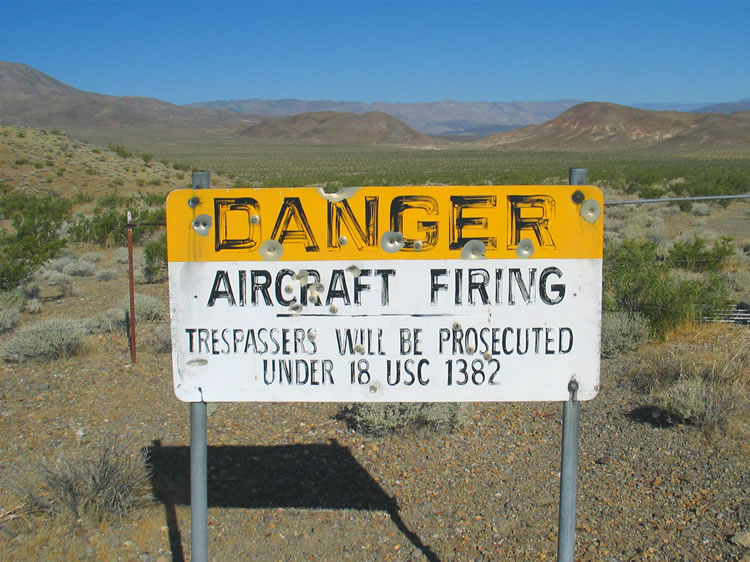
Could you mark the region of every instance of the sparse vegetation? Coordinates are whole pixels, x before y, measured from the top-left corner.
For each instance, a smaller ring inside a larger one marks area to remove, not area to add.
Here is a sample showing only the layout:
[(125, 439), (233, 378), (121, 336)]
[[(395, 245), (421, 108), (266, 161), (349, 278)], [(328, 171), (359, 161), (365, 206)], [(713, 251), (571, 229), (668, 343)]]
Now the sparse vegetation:
[(666, 423), (690, 423), (698, 425), (709, 436), (735, 436), (747, 430), (747, 425), (750, 420), (750, 341), (746, 328), (740, 327), (730, 330), (718, 330), (712, 326), (706, 326), (701, 328), (675, 335), (670, 341), (651, 347), (639, 356), (638, 364), (633, 366), (630, 375), (634, 387), (644, 395), (648, 404), (659, 409), (658, 415)]
[[(79, 537), (68, 524), (117, 517), (127, 510), (103, 508), (92, 481), (105, 482), (112, 471), (126, 472), (127, 462), (101, 461), (109, 442), (99, 436), (107, 424), (149, 442), (154, 431), (172, 441), (167, 459), (182, 463), (184, 429), (175, 429), (184, 409), (172, 396), (169, 378), (149, 375), (169, 371), (170, 336), (163, 280), (163, 235), (159, 228), (138, 230), (137, 266), (151, 284), (137, 298), (139, 364), (129, 365), (125, 332), (127, 250), (110, 237), (106, 250), (71, 244), (43, 265), (46, 276), (30, 273), (6, 302), (0, 294), (0, 325), (3, 311), (12, 309), (19, 319), (0, 336), (0, 358), (6, 361), (0, 403), (8, 443), (2, 461), (21, 459), (23, 471), (37, 480), (31, 494), (9, 499), (4, 472), (0, 470), (0, 530), (7, 535), (25, 528), (15, 537), (0, 537), (18, 559), (59, 552), (48, 513), (55, 515), (64, 535), (78, 542), (63, 559), (80, 557), (92, 545), (91, 557), (134, 559), (140, 552), (169, 557), (166, 537), (162, 506), (117, 528), (101, 521)], [(664, 501), (665, 516), (690, 512), (709, 488), (723, 518), (711, 518), (706, 525), (732, 532), (742, 500), (722, 463), (716, 436), (746, 439), (748, 395), (746, 329), (703, 325), (693, 321), (729, 287), (744, 294), (750, 283), (750, 238), (736, 244), (744, 253), (722, 256), (732, 244), (706, 232), (724, 209), (715, 204), (695, 204), (688, 216), (675, 205), (653, 214), (650, 208), (605, 208), (610, 237), (605, 264), (606, 310), (603, 317), (602, 352), (611, 367), (631, 362), (629, 374), (643, 404), (670, 423), (692, 424), (706, 435), (707, 441), (695, 441), (694, 429), (652, 431), (618, 416), (637, 403), (618, 394), (616, 410), (606, 394), (589, 405), (588, 423), (618, 423), (615, 440), (600, 443), (614, 462), (598, 468), (602, 486), (617, 486), (620, 476), (636, 489), (649, 486), (648, 500)], [(428, 152), (362, 147), (229, 146), (217, 144), (156, 148), (148, 137), (127, 144), (133, 152), (122, 154), (47, 135), (55, 148), (3, 156), (4, 176), (15, 189), (0, 194), (0, 210), (12, 214), (30, 194), (65, 193), (78, 215), (92, 219), (113, 209), (117, 227), (123, 226), (125, 209), (162, 209), (166, 191), (178, 186), (192, 167), (213, 169), (212, 184), (253, 186), (309, 184), (476, 183), (564, 183), (567, 165), (589, 166), (589, 179), (606, 187), (608, 196), (627, 181), (639, 196), (681, 194), (725, 166), (735, 178), (749, 177), (747, 160), (548, 153), (514, 153), (462, 150)], [(444, 511), (454, 498), (446, 491), (464, 486), (484, 489), (505, 482), (487, 502), (460, 508), (486, 518), (455, 523), (476, 530), (477, 544), (491, 545), (484, 507), (505, 506), (512, 516), (524, 517), (515, 494), (531, 474), (530, 488), (554, 481), (558, 451), (547, 454), (559, 426), (556, 405), (359, 404), (342, 407), (339, 417), (361, 434), (397, 436), (374, 440), (342, 430), (342, 424), (330, 419), (336, 405), (227, 406), (213, 418), (217, 441), (236, 443), (235, 432), (258, 442), (309, 449), (321, 468), (326, 460), (315, 449), (325, 439), (336, 439), (388, 494), (405, 502), (420, 496), (433, 505), (425, 513)], [(56, 338), (78, 336), (78, 347), (41, 357), (23, 352), (55, 346), (28, 340), (49, 332), (39, 323), (54, 315), (70, 317), (66, 328), (53, 330)], [(604, 518), (597, 497), (581, 512), (582, 537), (591, 542)], [(669, 461), (649, 467), (691, 477), (650, 485), (650, 475), (639, 468), (652, 455)], [(673, 219), (693, 225), (710, 210), (711, 216), (696, 237), (690, 228), (672, 245)], [(82, 262), (97, 264), (96, 278), (65, 275)], [(437, 461), (443, 482), (416, 485)], [(723, 534), (700, 552), (730, 552)], [(258, 521), (291, 515), (261, 508), (251, 510)], [(44, 466), (30, 463), (29, 451), (45, 451), (52, 460)], [(273, 413), (260, 424), (247, 424), (248, 410)], [(127, 488), (148, 502), (148, 481)], [(229, 452), (242, 464), (249, 449), (241, 445)], [(16, 128), (0, 127), (3, 138), (15, 143)], [(125, 454), (138, 470), (144, 464), (135, 450)], [(238, 517), (241, 510), (216, 509), (217, 529), (228, 510)], [(214, 173), (220, 168), (242, 176), (230, 181)], [(432, 540), (441, 556), (448, 543), (449, 538)], [(166, 171), (162, 156), (184, 161)], [(139, 155), (144, 151), (157, 154), (146, 168)], [(38, 136), (34, 129), (24, 129), (25, 145)], [(603, 392), (620, 392), (610, 384), (604, 371)], [(122, 394), (126, 381), (138, 387), (134, 394)], [(626, 458), (613, 455), (616, 447), (630, 451)], [(700, 268), (704, 260), (711, 260), (718, 270)], [(526, 529), (536, 539), (543, 524)], [(608, 488), (606, 499), (618, 502), (617, 493)], [(8, 219), (1, 225), (9, 235), (14, 227)], [(638, 543), (659, 541), (654, 532)], [(185, 507), (177, 503), (177, 518), (182, 520)], [(672, 495), (671, 481), (679, 481), (678, 494)], [(664, 335), (664, 341), (647, 342), (652, 335)], [(717, 456), (695, 469), (703, 457)], [(45, 163), (35, 175), (32, 163)], [(186, 160), (188, 148), (199, 158)], [(638, 470), (647, 479), (630, 478)], [(619, 355), (636, 347), (638, 354)], [(624, 558), (639, 556), (632, 548)], [(288, 463), (295, 478), (296, 462)]]
[(343, 420), (353, 429), (366, 435), (379, 436), (397, 432), (426, 430), (435, 431), (452, 431), (461, 427), (466, 420), (467, 405), (460, 403), (356, 403), (343, 406), (339, 413), (339, 418)]

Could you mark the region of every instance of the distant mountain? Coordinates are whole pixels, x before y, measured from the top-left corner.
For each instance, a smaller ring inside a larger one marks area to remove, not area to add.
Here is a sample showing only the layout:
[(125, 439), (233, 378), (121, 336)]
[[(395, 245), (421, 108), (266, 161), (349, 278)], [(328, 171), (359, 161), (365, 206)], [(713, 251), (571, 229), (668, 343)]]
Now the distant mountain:
[[(456, 146), (447, 137), (465, 141), (464, 146), (519, 150), (617, 150), (714, 151), (750, 149), (750, 111), (736, 111), (748, 108), (749, 100), (709, 106), (695, 113), (672, 111), (651, 111), (604, 103), (589, 102), (576, 105), (570, 100), (554, 102), (460, 102), (445, 100), (438, 102), (403, 104), (368, 104), (357, 102), (308, 102), (300, 100), (243, 100), (183, 106), (150, 98), (109, 96), (80, 90), (23, 64), (0, 62), (0, 122), (14, 125), (64, 129), (82, 136), (116, 142), (126, 134), (137, 137), (147, 131), (165, 131), (165, 138), (210, 133), (227, 139), (236, 135), (268, 141), (331, 144), (376, 144), (428, 148)], [(443, 134), (446, 138), (427, 137), (424, 131)], [(465, 142), (487, 133), (495, 133), (479, 140)], [(531, 122), (535, 124), (521, 128), (514, 128)]]
[(476, 130), (489, 127), (508, 129), (541, 123), (557, 116), (562, 112), (580, 102), (571, 100), (540, 102), (464, 102), (450, 100), (410, 103), (366, 103), (351, 101), (307, 101), (295, 99), (274, 100), (246, 99), (247, 100), (211, 101), (188, 104), (187, 107), (199, 107), (226, 110), (242, 114), (277, 116), (288, 116), (312, 112), (332, 111), (362, 114), (372, 112), (386, 113), (402, 121), (411, 127), (423, 133), (433, 135), (458, 135), (464, 133), (472, 134)]
[(707, 151), (739, 149), (744, 150), (750, 149), (750, 112), (742, 112), (729, 115), (684, 113), (672, 111), (655, 112), (607, 103), (589, 102), (573, 107), (556, 118), (545, 123), (487, 137), (473, 144), (477, 146), (503, 149), (562, 150), (623, 150), (662, 149), (666, 151)]
[(733, 102), (729, 102), (705, 106), (695, 110), (695, 113), (715, 113), (728, 115), (740, 111), (750, 111), (750, 99), (746, 99)]
[(236, 114), (225, 111), (183, 107), (151, 98), (111, 96), (82, 91), (59, 81), (26, 65), (0, 61), (0, 121), (11, 124), (44, 127), (157, 127), (214, 126), (238, 119)]
[(179, 106), (151, 98), (110, 96), (78, 90), (26, 65), (0, 61), (0, 122), (17, 125), (43, 127), (59, 127), (99, 138), (104, 130), (108, 138), (116, 135), (116, 130), (165, 129), (173, 132), (216, 130), (228, 135), (239, 134), (248, 137), (283, 142), (342, 144), (382, 144), (419, 147), (445, 146), (448, 142), (431, 138), (410, 128), (391, 116), (383, 113), (309, 113), (286, 119), (238, 113), (220, 109)]
[(370, 112), (361, 114), (327, 111), (329, 112), (312, 112), (286, 117), (271, 118), (259, 124), (250, 126), (240, 131), (240, 135), (277, 142), (296, 142), (326, 144), (383, 144), (425, 148), (443, 146), (447, 143), (415, 131), (402, 122), (387, 114), (378, 112)]
[(710, 105), (706, 102), (702, 103), (689, 103), (667, 102), (660, 103), (639, 103), (630, 105), (630, 107), (653, 111), (669, 111), (692, 112)]

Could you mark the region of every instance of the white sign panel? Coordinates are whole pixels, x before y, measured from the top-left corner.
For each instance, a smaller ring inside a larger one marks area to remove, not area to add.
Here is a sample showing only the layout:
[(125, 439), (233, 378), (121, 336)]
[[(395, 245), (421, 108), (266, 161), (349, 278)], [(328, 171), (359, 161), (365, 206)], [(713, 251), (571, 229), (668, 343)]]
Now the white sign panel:
[[(570, 380), (579, 384), (577, 399), (586, 401), (598, 393), (601, 307), (601, 216), (586, 216), (585, 201), (600, 201), (600, 191), (589, 186), (481, 187), (364, 188), (346, 199), (351, 204), (338, 208), (329, 196), (312, 189), (254, 190), (209, 190), (174, 192), (168, 201), (169, 275), (175, 392), (184, 401), (447, 401), (567, 400)], [(451, 208), (444, 225), (430, 209)], [(516, 203), (523, 198), (543, 203), (519, 207)], [(586, 195), (583, 201), (573, 202), (575, 189)], [(507, 227), (508, 214), (516, 216), (513, 230)], [(479, 202), (486, 193), (494, 197), (494, 203)], [(581, 230), (592, 240), (574, 240)], [(313, 208), (321, 200), (322, 213)]]

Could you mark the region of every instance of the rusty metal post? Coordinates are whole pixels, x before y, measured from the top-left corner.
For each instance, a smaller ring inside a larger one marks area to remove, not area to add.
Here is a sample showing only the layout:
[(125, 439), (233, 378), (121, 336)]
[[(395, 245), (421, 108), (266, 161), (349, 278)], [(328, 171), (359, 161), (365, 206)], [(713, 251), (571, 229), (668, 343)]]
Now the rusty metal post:
[(130, 304), (128, 321), (131, 359), (132, 364), (136, 364), (136, 324), (134, 286), (134, 259), (133, 255), (132, 220), (132, 215), (130, 211), (127, 212), (127, 235), (128, 249), (129, 271), (129, 292)]

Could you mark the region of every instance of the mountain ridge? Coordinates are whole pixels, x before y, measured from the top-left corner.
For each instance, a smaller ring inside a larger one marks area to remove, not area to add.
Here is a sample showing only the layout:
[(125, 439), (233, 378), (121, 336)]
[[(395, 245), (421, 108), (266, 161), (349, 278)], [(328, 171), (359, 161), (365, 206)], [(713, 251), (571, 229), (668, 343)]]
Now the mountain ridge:
[[(112, 96), (79, 90), (24, 64), (0, 61), (0, 122), (23, 126), (69, 129), (110, 142), (117, 142), (124, 134), (139, 135), (151, 131), (164, 131), (166, 138), (209, 133), (226, 138), (243, 138), (285, 143), (384, 145), (430, 149), (458, 147), (458, 141), (426, 136), (390, 113), (379, 111), (358, 112), (320, 111), (280, 117), (238, 113), (222, 109), (181, 106), (157, 99), (133, 96)], [(502, 120), (499, 112), (505, 112), (505, 121), (512, 121), (529, 107), (556, 113), (555, 102), (513, 102), (512, 107), (496, 102), (472, 102), (475, 113), (466, 119), (446, 120), (432, 123), (464, 141), (459, 146), (471, 148), (509, 150), (608, 150), (613, 151), (654, 149), (679, 152), (749, 151), (750, 145), (750, 111), (728, 113), (731, 108), (744, 108), (748, 100), (706, 107), (707, 112), (652, 111), (601, 102), (586, 102), (575, 105), (543, 122), (519, 128), (515, 124), (478, 123), (487, 107), (495, 108), (497, 120)], [(413, 110), (410, 119), (435, 117), (435, 106), (465, 113), (473, 109), (461, 102), (444, 101), (407, 104)], [(305, 100), (276, 100), (276, 104), (288, 111), (311, 108)], [(368, 105), (357, 102), (343, 102), (359, 110)], [(471, 142), (471, 138), (488, 133), (496, 133)]]
[(573, 107), (554, 119), (545, 123), (489, 136), (473, 143), (477, 146), (498, 149), (620, 150), (657, 149), (673, 151), (697, 151), (724, 149), (750, 149), (750, 112), (738, 112), (728, 115), (709, 113), (702, 114), (671, 111), (651, 111), (601, 102), (587, 102)]
[(491, 102), (481, 101), (465, 102), (448, 99), (430, 102), (395, 103), (322, 100), (309, 101), (291, 98), (276, 100), (249, 98), (233, 100), (217, 100), (187, 104), (184, 106), (226, 110), (242, 114), (273, 116), (288, 116), (310, 112), (333, 111), (361, 114), (373, 112), (387, 113), (420, 132), (432, 135), (456, 135), (487, 127), (508, 128), (517, 128), (531, 124), (541, 123), (555, 117), (565, 110), (578, 104), (579, 100)]

